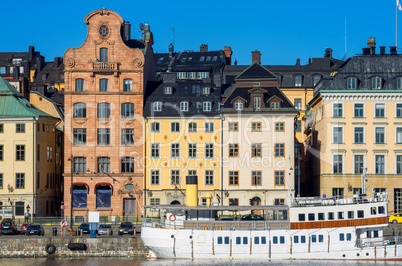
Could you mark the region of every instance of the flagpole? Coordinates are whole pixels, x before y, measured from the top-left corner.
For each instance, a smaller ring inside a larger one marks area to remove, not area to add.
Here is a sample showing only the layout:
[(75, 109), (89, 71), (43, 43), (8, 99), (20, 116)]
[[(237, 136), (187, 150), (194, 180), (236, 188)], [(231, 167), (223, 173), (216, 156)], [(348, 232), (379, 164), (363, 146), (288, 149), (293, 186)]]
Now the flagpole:
[(399, 4), (398, 0), (396, 0), (396, 48), (397, 46), (397, 20), (398, 6), (398, 2)]

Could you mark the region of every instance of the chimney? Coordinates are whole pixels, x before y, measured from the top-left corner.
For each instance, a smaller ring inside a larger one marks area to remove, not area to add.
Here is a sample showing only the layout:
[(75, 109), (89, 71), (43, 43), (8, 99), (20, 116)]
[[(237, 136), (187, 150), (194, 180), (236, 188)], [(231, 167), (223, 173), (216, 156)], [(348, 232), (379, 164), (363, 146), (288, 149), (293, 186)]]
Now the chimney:
[(127, 22), (124, 23), (123, 28), (123, 40), (126, 41), (130, 40), (131, 38), (131, 25), (128, 20)]
[(206, 44), (202, 44), (200, 47), (200, 52), (208, 52), (208, 45)]
[(369, 55), (370, 53), (371, 48), (362, 48), (363, 54), (364, 55)]
[(376, 53), (376, 48), (377, 47), (374, 46), (370, 47), (370, 53), (371, 55), (375, 55)]
[(369, 37), (367, 40), (367, 48), (371, 48), (376, 46), (376, 41), (374, 37)]
[(59, 67), (62, 60), (61, 61), (61, 57), (55, 57), (54, 62), (56, 68)]
[(333, 51), (331, 48), (326, 48), (324, 56), (324, 58), (328, 58), (332, 59), (332, 55)]
[(383, 46), (378, 47), (380, 48), (380, 53), (381, 55), (385, 55), (385, 48), (387, 47)]
[(34, 46), (29, 46), (29, 57), (28, 55), (29, 59), (29, 62), (31, 62), (33, 57), (33, 53), (34, 55), (35, 50)]
[(256, 50), (251, 52), (252, 54), (252, 64), (256, 63), (261, 64), (261, 54), (256, 48)]
[(224, 52), (226, 60), (226, 65), (231, 65), (231, 57), (233, 53), (230, 47), (229, 46), (225, 46), (224, 48)]
[(300, 66), (300, 58), (298, 58), (296, 62), (296, 66)]
[(397, 47), (395, 46), (390, 46), (390, 54), (392, 55), (396, 55), (397, 53)]
[(172, 42), (169, 46), (169, 58), (171, 59), (173, 56), (174, 50), (174, 46), (173, 48)]

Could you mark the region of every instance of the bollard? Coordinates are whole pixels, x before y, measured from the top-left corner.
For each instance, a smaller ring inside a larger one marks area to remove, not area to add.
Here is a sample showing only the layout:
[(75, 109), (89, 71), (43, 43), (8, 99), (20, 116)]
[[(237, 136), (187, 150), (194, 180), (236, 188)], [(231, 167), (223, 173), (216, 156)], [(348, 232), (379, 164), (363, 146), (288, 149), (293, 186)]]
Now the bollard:
[(80, 236), (83, 236), (83, 229), (80, 229)]
[(57, 228), (53, 228), (52, 232), (53, 234), (53, 236), (57, 236)]

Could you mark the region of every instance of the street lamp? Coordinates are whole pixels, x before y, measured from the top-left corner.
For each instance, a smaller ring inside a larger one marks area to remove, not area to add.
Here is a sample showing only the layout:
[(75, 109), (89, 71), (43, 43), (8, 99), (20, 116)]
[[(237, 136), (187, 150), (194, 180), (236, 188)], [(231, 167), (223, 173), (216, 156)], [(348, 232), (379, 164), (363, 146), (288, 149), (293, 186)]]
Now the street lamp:
[(72, 157), (67, 160), (70, 161), (71, 165), (71, 179), (70, 192), (71, 196), (70, 207), (70, 229), (73, 229), (73, 197), (73, 188), (72, 190), (73, 184), (73, 155), (70, 156)]

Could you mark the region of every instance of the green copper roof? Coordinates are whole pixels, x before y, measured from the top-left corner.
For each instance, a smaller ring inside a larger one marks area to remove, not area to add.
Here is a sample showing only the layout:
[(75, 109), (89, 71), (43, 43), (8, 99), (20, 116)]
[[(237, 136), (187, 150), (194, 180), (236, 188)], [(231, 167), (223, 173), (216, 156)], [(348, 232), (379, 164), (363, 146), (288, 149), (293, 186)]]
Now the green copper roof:
[(17, 89), (4, 79), (0, 77), (0, 118), (26, 117), (38, 117), (51, 118), (58, 119), (42, 111), (37, 108), (24, 98), (22, 94), (17, 91)]

